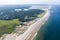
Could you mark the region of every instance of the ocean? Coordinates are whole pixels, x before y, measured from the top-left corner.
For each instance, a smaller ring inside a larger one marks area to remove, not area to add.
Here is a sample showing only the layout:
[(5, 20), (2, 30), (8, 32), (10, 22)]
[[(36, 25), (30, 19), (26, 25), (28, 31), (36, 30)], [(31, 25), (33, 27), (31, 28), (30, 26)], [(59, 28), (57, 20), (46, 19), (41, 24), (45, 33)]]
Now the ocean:
[(46, 22), (40, 29), (37, 33), (36, 38), (36, 40), (60, 40), (60, 5), (52, 5), (51, 9), (50, 10), (50, 16), (48, 20)]

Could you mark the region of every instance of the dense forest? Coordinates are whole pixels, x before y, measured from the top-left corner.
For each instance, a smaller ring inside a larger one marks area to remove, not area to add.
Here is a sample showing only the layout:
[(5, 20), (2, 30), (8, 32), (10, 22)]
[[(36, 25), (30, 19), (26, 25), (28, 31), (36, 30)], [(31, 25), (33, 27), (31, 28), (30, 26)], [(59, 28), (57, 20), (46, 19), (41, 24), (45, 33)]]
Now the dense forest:
[[(23, 22), (26, 21), (25, 16), (26, 17), (31, 18), (27, 20), (28, 21), (32, 19), (34, 19), (38, 16), (37, 15), (45, 11), (38, 9), (30, 9), (29, 8), (32, 6), (24, 6), (26, 5), (22, 6), (16, 5), (18, 6), (1, 6), (0, 9), (0, 20), (7, 20), (16, 19), (17, 18)], [(15, 11), (15, 9), (23, 9), (20, 11)], [(29, 9), (28, 11), (22, 11), (25, 9)]]

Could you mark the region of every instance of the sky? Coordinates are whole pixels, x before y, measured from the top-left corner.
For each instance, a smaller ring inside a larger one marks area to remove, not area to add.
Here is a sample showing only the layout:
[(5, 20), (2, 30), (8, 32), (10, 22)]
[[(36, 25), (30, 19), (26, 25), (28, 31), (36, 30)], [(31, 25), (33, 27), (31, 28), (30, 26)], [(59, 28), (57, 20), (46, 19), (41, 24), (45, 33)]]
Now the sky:
[(60, 4), (60, 0), (0, 0), (0, 5), (4, 5), (11, 4)]

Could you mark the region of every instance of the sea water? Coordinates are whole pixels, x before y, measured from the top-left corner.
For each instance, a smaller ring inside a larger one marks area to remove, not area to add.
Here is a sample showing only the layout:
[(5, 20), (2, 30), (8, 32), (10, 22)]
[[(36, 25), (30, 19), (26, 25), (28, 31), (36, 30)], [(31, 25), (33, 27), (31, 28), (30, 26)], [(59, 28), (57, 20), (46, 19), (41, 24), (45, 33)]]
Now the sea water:
[(36, 40), (60, 40), (60, 5), (52, 5), (51, 9), (50, 10), (50, 17), (47, 22), (43, 25), (37, 33)]

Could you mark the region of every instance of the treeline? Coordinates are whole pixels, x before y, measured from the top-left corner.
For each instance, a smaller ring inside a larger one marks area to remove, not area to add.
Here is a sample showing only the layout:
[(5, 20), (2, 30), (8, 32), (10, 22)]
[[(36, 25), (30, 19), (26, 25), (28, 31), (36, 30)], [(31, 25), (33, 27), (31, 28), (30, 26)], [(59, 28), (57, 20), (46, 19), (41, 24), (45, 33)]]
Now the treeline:
[[(6, 7), (0, 7), (0, 20), (9, 20), (18, 18), (19, 19), (23, 22), (26, 21), (25, 18), (26, 16), (31, 17), (33, 17), (31, 20), (34, 19), (35, 19), (35, 16), (36, 18), (38, 14), (44, 12), (43, 10), (37, 9), (31, 9), (27, 11), (18, 11), (20, 12), (14, 10), (17, 9), (26, 9), (27, 7), (27, 9), (31, 6), (24, 6), (26, 7), (22, 6), (17, 7), (19, 6), (17, 6), (13, 7), (15, 6), (9, 7), (10, 6)], [(27, 20), (29, 21), (29, 20), (31, 19)]]

